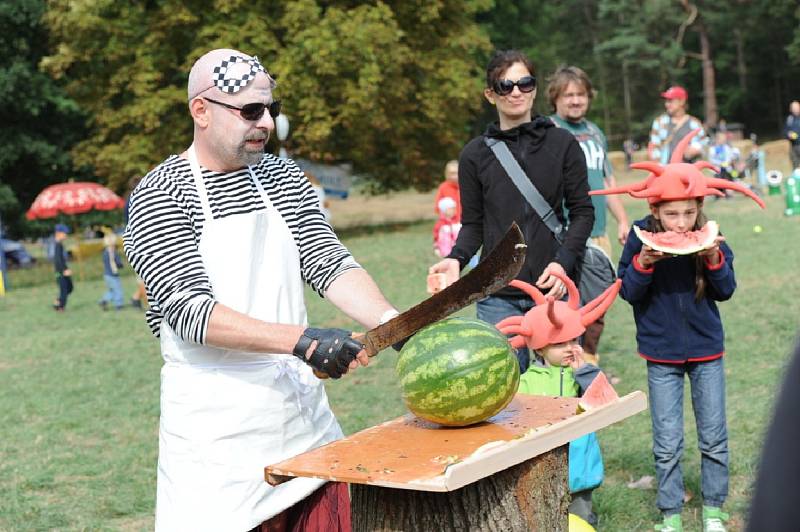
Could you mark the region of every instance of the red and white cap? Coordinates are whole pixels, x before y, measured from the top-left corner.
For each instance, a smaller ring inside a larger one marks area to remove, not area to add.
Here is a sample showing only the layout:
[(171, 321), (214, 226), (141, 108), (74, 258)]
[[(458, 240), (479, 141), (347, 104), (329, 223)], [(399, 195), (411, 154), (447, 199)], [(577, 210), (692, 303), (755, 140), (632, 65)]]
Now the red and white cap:
[(688, 100), (688, 93), (684, 87), (676, 85), (670, 87), (665, 91), (661, 93), (661, 97), (665, 99), (677, 99)]

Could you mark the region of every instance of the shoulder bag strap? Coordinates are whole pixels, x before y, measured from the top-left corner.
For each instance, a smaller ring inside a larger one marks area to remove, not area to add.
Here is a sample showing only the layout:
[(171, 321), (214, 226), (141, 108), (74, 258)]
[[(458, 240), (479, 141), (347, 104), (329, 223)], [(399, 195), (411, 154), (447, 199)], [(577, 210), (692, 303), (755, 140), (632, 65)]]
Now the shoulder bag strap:
[(563, 226), (550, 205), (537, 190), (514, 157), (505, 142), (484, 136), (484, 142), (492, 151), (519, 191), (553, 234), (559, 243), (563, 243)]

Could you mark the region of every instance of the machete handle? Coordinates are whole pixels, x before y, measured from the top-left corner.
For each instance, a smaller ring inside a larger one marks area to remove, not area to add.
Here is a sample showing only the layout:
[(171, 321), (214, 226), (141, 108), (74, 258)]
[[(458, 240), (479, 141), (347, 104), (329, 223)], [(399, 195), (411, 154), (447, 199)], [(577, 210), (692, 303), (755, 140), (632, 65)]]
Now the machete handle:
[(370, 342), (367, 338), (366, 333), (354, 333), (352, 336), (353, 339), (359, 342), (364, 345), (364, 349), (367, 353), (370, 358), (375, 356), (377, 353), (377, 351), (373, 349)]

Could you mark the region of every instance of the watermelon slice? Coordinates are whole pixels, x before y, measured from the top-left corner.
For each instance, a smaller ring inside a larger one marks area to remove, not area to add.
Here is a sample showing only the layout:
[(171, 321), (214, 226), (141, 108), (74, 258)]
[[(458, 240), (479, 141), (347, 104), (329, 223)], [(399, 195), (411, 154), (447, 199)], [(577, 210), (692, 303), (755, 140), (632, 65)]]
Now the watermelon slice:
[(590, 410), (613, 402), (619, 399), (618, 395), (603, 372), (600, 372), (587, 389), (580, 400), (578, 411), (581, 412)]
[(693, 254), (713, 246), (716, 238), (719, 234), (719, 227), (715, 221), (709, 220), (701, 229), (682, 233), (670, 231), (652, 233), (634, 225), (634, 231), (643, 244), (648, 246), (655, 250), (674, 255), (686, 255)]

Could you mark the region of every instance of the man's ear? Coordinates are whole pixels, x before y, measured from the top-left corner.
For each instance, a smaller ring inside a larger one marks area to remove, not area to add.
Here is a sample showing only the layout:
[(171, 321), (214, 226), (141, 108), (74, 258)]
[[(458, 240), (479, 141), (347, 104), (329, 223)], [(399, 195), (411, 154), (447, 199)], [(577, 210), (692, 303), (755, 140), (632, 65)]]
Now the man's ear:
[(650, 210), (652, 215), (656, 220), (660, 220), (659, 213), (658, 215), (658, 210), (657, 206), (653, 205), (650, 205)]
[(190, 113), (195, 123), (199, 127), (204, 128), (208, 126), (210, 117), (209, 114), (209, 108), (204, 99), (198, 97), (189, 102), (189, 107)]
[(490, 104), (495, 105), (494, 92), (489, 88), (485, 88), (484, 91), (484, 96)]

